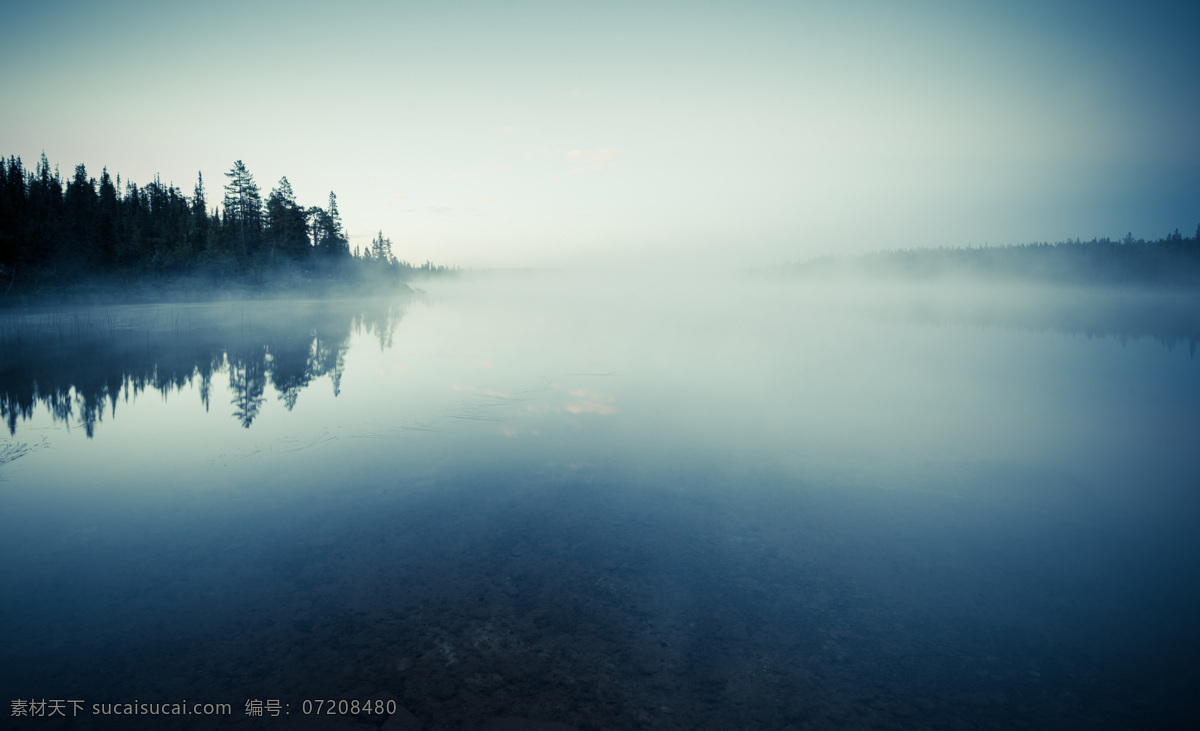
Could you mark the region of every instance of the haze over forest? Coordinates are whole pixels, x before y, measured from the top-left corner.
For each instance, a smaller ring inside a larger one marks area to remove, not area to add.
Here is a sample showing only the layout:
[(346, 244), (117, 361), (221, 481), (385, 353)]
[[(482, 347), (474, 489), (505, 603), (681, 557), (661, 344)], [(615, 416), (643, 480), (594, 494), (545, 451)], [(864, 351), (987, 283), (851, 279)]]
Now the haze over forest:
[(0, 0), (0, 557), (0, 688), (16, 727), (39, 728), (61, 708), (64, 726), (107, 727), (120, 703), (163, 731), (324, 724), (349, 729), (771, 730), (1024, 728), (1051, 731), (1200, 728), (1200, 636), (1194, 614), (1200, 602), (1200, 101), (1199, 4), (1105, 0), (978, 2), (857, 0), (398, 2)]
[(53, 294), (105, 280), (129, 284), (135, 280), (189, 277), (207, 278), (211, 286), (218, 288), (249, 284), (300, 287), (314, 278), (393, 284), (417, 272), (440, 273), (447, 270), (429, 263), (417, 268), (393, 255), (391, 241), (379, 232), (365, 249), (349, 245), (334, 192), (329, 193), (327, 207), (299, 205), (287, 177), (282, 177), (265, 200), (253, 175), (239, 159), (225, 175), (223, 204), (209, 207), (203, 176), (199, 175), (191, 196), (157, 178), (143, 186), (102, 171), (97, 181), (81, 163), (66, 181), (43, 155), (34, 170), (26, 170), (20, 158), (0, 159), (0, 273), (6, 281), (4, 294)]
[(233, 160), (242, 160), (267, 195), (285, 175), (301, 205), (326, 207), (335, 190), (348, 244), (365, 250), (382, 230), (407, 261), (470, 267), (580, 266), (766, 266), (818, 256), (921, 247), (1004, 245), (1124, 236), (1151, 239), (1195, 227), (1200, 190), (1200, 60), (1194, 52), (1196, 11), (1176, 3), (977, 3), (741, 3), (611, 3), (595, 7), (546, 2), (410, 4), (343, 3), (333, 7), (271, 3), (166, 4), (57, 2), (7, 5), (0, 148), (34, 168), (43, 151), (69, 181), (76, 163), (98, 178), (103, 169), (146, 187), (157, 179), (190, 195), (200, 170), (214, 204)]
[[(98, 180), (80, 163), (66, 180), (43, 154), (33, 170), (27, 170), (19, 157), (0, 158), (0, 280), (4, 295), (54, 297), (99, 284), (109, 288), (149, 281), (177, 289), (181, 279), (214, 291), (243, 285), (310, 296), (325, 291), (314, 283), (395, 288), (415, 274), (443, 274), (454, 269), (427, 262), (418, 268), (396, 257), (391, 240), (381, 231), (364, 247), (350, 245), (333, 191), (326, 207), (301, 205), (285, 175), (265, 198), (251, 173), (240, 159), (225, 174), (222, 203), (211, 205), (201, 173), (190, 196), (157, 177), (143, 187), (103, 170)], [(821, 257), (775, 269), (780, 273), (827, 279), (849, 276), (898, 277), (911, 280), (964, 276), (1081, 284), (1200, 286), (1200, 224), (1195, 235), (1186, 239), (1177, 229), (1160, 240), (1135, 239), (1131, 232), (1118, 242), (1109, 238), (1001, 247), (920, 249), (877, 252), (858, 258)]]

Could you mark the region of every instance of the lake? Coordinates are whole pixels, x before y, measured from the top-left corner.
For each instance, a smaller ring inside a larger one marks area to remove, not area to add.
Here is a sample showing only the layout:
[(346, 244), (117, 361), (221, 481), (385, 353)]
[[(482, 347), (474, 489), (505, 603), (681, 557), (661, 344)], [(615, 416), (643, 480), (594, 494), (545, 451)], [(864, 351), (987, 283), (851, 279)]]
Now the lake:
[[(1191, 294), (962, 285), (816, 285), (765, 278), (664, 278), (525, 273), (428, 282), (417, 295), (389, 299), (231, 302), (57, 308), (0, 313), (0, 560), (0, 678), (13, 728), (665, 729), (1200, 728), (1200, 622), (1200, 358), (1200, 299)], [(162, 715), (162, 704), (180, 704), (190, 715)]]

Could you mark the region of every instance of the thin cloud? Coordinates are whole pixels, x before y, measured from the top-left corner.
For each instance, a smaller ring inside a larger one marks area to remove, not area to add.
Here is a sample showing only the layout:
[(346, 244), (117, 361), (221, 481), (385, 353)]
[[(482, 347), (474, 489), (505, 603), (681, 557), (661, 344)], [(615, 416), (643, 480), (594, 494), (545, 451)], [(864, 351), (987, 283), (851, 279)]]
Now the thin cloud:
[(462, 199), (462, 204), (456, 205), (434, 204), (404, 209), (402, 213), (430, 213), (439, 215), (450, 213), (462, 214), (475, 216), (486, 215), (486, 207), (496, 202), (496, 198), (489, 196), (482, 196), (478, 197), (467, 197)]
[(449, 177), (450, 180), (459, 180), (498, 173), (508, 170), (511, 166), (503, 164), (472, 171), (451, 174)]
[(612, 148), (602, 148), (594, 150), (572, 150), (562, 154), (562, 158), (577, 165), (568, 172), (572, 175), (585, 175), (612, 169), (622, 165), (617, 159), (620, 155), (620, 151)]
[(614, 158), (619, 155), (619, 151), (611, 148), (603, 148), (595, 150), (574, 150), (564, 153), (564, 157), (569, 160), (586, 163), (593, 163)]

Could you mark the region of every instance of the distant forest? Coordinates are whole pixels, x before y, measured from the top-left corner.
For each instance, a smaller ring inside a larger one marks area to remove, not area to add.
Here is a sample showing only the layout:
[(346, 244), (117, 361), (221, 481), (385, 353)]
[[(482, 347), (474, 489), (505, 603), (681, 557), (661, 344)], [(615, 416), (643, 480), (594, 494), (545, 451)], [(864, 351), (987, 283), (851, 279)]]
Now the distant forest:
[(416, 267), (395, 257), (390, 240), (380, 232), (365, 250), (351, 250), (333, 191), (325, 208), (300, 206), (285, 176), (263, 201), (261, 190), (240, 159), (227, 173), (220, 207), (211, 203), (201, 174), (190, 196), (157, 178), (143, 186), (111, 176), (105, 167), (97, 181), (80, 163), (65, 182), (43, 153), (34, 171), (27, 170), (19, 157), (0, 158), (0, 301), (32, 295), (54, 295), (103, 281), (108, 286), (150, 281), (169, 283), (185, 278), (206, 280), (219, 287), (229, 284), (258, 285), (279, 281), (298, 286), (316, 279), (397, 283), (414, 274), (442, 274), (451, 270), (428, 263)]
[(1070, 240), (1055, 244), (1041, 243), (1024, 245), (900, 250), (876, 252), (856, 257), (824, 257), (780, 267), (781, 273), (819, 279), (852, 276), (920, 280), (957, 276), (987, 279), (1037, 281), (1072, 284), (1146, 285), (1177, 287), (1200, 287), (1200, 229), (1199, 225), (1195, 236), (1186, 239), (1177, 229), (1162, 239), (1150, 241), (1133, 238), (1132, 233), (1117, 241), (1106, 238), (1088, 241)]

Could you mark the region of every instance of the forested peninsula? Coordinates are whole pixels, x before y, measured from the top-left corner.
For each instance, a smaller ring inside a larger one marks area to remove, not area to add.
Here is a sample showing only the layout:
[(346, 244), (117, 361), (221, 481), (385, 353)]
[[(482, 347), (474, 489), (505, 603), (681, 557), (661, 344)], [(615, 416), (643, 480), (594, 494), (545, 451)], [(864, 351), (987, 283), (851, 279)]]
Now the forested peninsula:
[(0, 305), (64, 301), (219, 296), (223, 293), (280, 293), (318, 295), (345, 290), (404, 288), (403, 281), (417, 274), (446, 274), (453, 270), (428, 263), (417, 267), (394, 256), (391, 241), (380, 232), (365, 249), (351, 249), (333, 191), (325, 207), (300, 205), (286, 177), (281, 178), (264, 200), (259, 186), (240, 159), (227, 173), (220, 206), (213, 202), (200, 174), (190, 196), (158, 178), (142, 186), (103, 170), (97, 180), (80, 163), (70, 178), (64, 179), (43, 153), (34, 170), (27, 170), (19, 157), (0, 158)]
[(1194, 236), (1186, 239), (1177, 229), (1162, 239), (1154, 240), (1135, 239), (1131, 233), (1116, 241), (1107, 238), (1021, 245), (956, 248), (925, 248), (875, 252), (855, 257), (824, 257), (777, 267), (780, 274), (818, 280), (860, 278), (906, 281), (925, 281), (949, 278), (1037, 282), (1055, 284), (1137, 286), (1161, 288), (1200, 288), (1200, 229), (1199, 225)]

